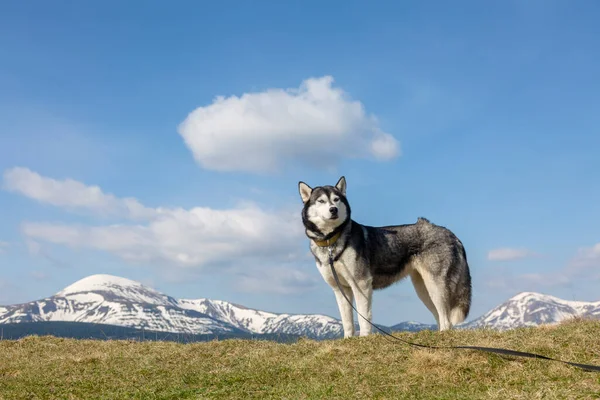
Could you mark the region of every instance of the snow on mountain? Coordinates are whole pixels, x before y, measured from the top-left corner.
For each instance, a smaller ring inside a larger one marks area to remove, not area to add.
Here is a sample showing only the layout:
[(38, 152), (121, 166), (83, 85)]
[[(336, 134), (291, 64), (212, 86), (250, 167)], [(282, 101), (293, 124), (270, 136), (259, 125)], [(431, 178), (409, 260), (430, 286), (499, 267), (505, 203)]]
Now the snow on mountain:
[(437, 325), (425, 324), (413, 321), (407, 321), (392, 326), (391, 329), (393, 331), (406, 331), (415, 332), (428, 329), (433, 330), (437, 330)]
[(575, 317), (600, 317), (600, 302), (567, 301), (553, 296), (529, 292), (522, 292), (510, 299), (506, 302), (491, 310), (479, 318), (462, 326), (466, 328), (481, 328), (485, 327), (500, 330), (505, 330), (514, 328), (556, 323)]
[[(48, 321), (69, 321), (105, 324), (167, 332), (198, 334), (284, 334), (305, 336), (316, 339), (336, 338), (344, 335), (340, 320), (324, 315), (307, 315), (279, 314), (257, 310), (220, 300), (200, 299), (176, 299), (135, 281), (109, 275), (92, 275), (74, 283), (51, 297), (27, 303), (0, 307), (0, 323), (10, 323)], [(517, 295), (475, 320), (461, 324), (456, 328), (479, 328), (484, 327), (501, 330), (559, 322), (575, 316), (600, 318), (600, 302), (589, 302), (567, 301), (548, 295), (526, 292)], [(403, 322), (390, 328), (380, 327), (392, 331), (417, 331), (425, 329), (436, 329), (436, 325), (429, 325), (416, 322)]]
[(311, 332), (319, 332), (319, 335), (324, 338), (335, 337), (343, 335), (343, 328), (340, 321), (330, 317), (322, 315), (298, 315), (282, 314), (269, 320), (263, 329), (263, 333), (282, 333), (305, 336), (311, 336)]
[(36, 301), (7, 307), (0, 315), (0, 323), (32, 322), (41, 321), (66, 321), (98, 323), (172, 332), (201, 334), (216, 333), (234, 333), (239, 330), (226, 323), (214, 319), (197, 311), (180, 308), (176, 300), (157, 291), (134, 281), (108, 275), (93, 275), (78, 281), (51, 297)]
[(259, 334), (280, 333), (295, 335), (304, 335), (317, 338), (324, 338), (335, 337), (343, 334), (343, 328), (339, 320), (323, 315), (304, 315), (278, 314), (246, 308), (246, 307), (218, 300), (200, 299), (196, 300), (179, 300), (180, 307), (195, 310), (208, 315), (218, 320), (226, 322), (240, 329)]
[(78, 296), (84, 302), (86, 293), (101, 293), (105, 299), (116, 300), (124, 300), (129, 302), (133, 302), (158, 305), (177, 305), (176, 300), (138, 282), (124, 278), (110, 275), (100, 274), (87, 277), (80, 280), (60, 291), (55, 295), (59, 297), (72, 296)]
[(600, 307), (598, 307), (593, 309), (592, 309), (585, 312), (582, 316), (582, 317), (587, 318), (596, 319), (600, 319)]
[(69, 321), (106, 324), (168, 332), (202, 334), (239, 333), (304, 335), (317, 339), (329, 338), (341, 335), (342, 331), (341, 323), (336, 319), (321, 315), (300, 315), (278, 314), (255, 310), (223, 301), (206, 299), (190, 300), (178, 300), (132, 280), (109, 275), (93, 275), (82, 279), (67, 287), (53, 296), (37, 301), (0, 308), (0, 323), (36, 322), (41, 321)]
[(276, 316), (278, 314), (255, 310), (221, 300), (199, 299), (191, 300), (187, 299), (183, 299), (178, 302), (180, 307), (201, 312), (221, 321), (224, 321), (230, 324), (254, 333), (261, 333), (267, 320)]

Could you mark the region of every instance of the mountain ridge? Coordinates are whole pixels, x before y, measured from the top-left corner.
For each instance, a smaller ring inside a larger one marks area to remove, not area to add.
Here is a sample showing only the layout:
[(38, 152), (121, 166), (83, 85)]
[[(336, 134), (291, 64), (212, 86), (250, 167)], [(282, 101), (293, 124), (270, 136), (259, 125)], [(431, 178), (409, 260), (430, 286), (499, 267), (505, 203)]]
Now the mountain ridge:
[(0, 307), (0, 324), (7, 323), (54, 321), (96, 323), (147, 329), (162, 332), (170, 332), (190, 334), (271, 334), (302, 335), (317, 339), (322, 339), (340, 336), (342, 329), (340, 321), (328, 316), (316, 314), (301, 315), (287, 314), (279, 314), (252, 309), (221, 300), (199, 299), (176, 299), (133, 280), (105, 274), (97, 274), (83, 278), (51, 296), (36, 301)]
[[(319, 340), (341, 337), (344, 332), (340, 320), (322, 314), (292, 314), (268, 312), (221, 300), (213, 300), (205, 298), (193, 299), (177, 299), (136, 281), (112, 275), (96, 274), (80, 279), (52, 296), (40, 300), (14, 305), (0, 306), (0, 324), (30, 322), (59, 321), (104, 324), (164, 332), (200, 335), (280, 335), (303, 336)], [(458, 325), (456, 329), (487, 328), (502, 330), (559, 322), (572, 317), (600, 318), (600, 302), (567, 301), (550, 295), (532, 292), (521, 292), (474, 320)], [(405, 321), (388, 327), (377, 325), (388, 331), (417, 331), (425, 329), (436, 329), (436, 326), (412, 321)]]
[(492, 327), (498, 330), (504, 330), (546, 324), (558, 323), (570, 318), (581, 317), (600, 317), (600, 301), (594, 302), (587, 302), (561, 299), (555, 296), (527, 291), (518, 294), (469, 323), (463, 325), (467, 328), (477, 328)]

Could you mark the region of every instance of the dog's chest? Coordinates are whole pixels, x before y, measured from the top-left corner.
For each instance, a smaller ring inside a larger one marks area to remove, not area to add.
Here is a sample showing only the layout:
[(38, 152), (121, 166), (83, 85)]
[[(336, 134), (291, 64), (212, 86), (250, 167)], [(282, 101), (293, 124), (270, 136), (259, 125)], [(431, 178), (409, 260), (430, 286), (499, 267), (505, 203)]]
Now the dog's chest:
[[(355, 281), (357, 276), (360, 275), (359, 266), (355, 261), (356, 257), (351, 253), (355, 252), (351, 249), (346, 249), (333, 263), (333, 265), (337, 274), (341, 284), (345, 286), (351, 286), (351, 282)], [(312, 251), (317, 260), (317, 266), (324, 280), (332, 287), (337, 287), (337, 284), (331, 270), (329, 252), (327, 248), (318, 248)]]

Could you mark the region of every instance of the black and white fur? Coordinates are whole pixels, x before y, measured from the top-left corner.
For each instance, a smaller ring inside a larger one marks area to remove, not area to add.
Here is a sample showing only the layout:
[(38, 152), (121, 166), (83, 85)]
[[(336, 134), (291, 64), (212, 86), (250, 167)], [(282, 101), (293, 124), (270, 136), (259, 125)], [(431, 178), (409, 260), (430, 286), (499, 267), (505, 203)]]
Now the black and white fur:
[[(464, 248), (460, 240), (449, 229), (430, 223), (426, 218), (419, 218), (416, 223), (396, 226), (374, 227), (359, 224), (351, 219), (351, 210), (346, 195), (346, 180), (342, 176), (335, 186), (323, 186), (312, 188), (303, 182), (299, 182), (299, 191), (303, 202), (302, 219), (318, 269), (326, 282), (332, 287), (340, 311), (345, 337), (354, 336), (353, 310), (341, 293), (330, 270), (328, 246), (320, 246), (316, 243), (340, 236), (332, 245), (334, 265), (344, 292), (350, 300), (355, 300), (357, 310), (371, 322), (372, 316), (372, 300), (373, 290), (385, 288), (409, 275), (418, 296), (434, 316), (441, 332), (465, 320), (469, 312), (472, 294), (470, 273)], [(371, 326), (363, 318), (359, 318), (360, 336), (371, 334)]]

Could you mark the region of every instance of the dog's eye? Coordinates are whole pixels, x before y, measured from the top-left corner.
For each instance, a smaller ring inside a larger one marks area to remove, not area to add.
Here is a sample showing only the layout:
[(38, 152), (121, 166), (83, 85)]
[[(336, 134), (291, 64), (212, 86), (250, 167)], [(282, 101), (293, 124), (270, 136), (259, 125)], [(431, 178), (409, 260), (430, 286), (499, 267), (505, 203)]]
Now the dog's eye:
[(337, 197), (332, 200), (335, 202), (339, 201), (339, 198)]
[(317, 201), (322, 204), (325, 203), (325, 200), (321, 199)]

